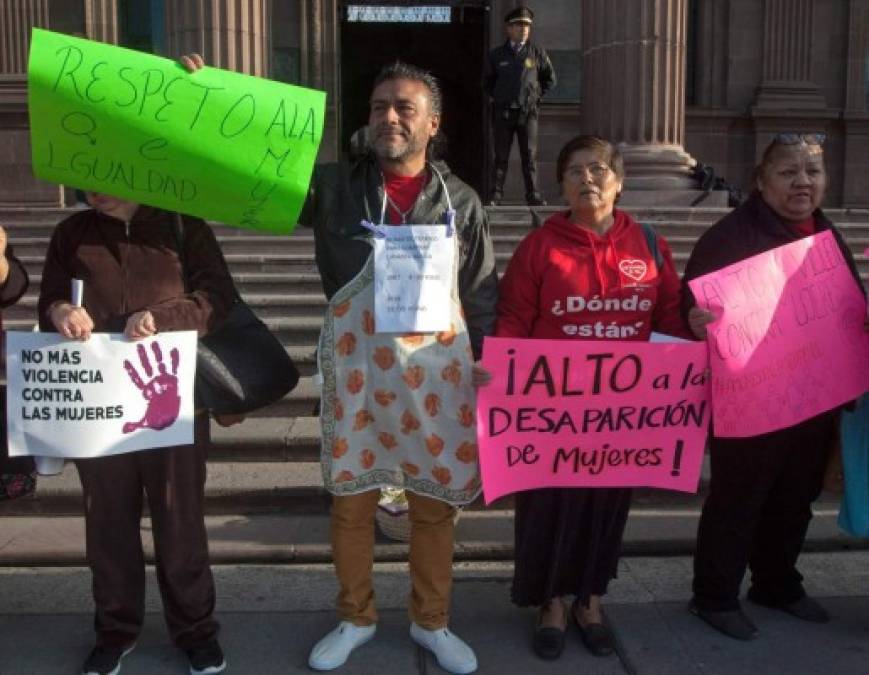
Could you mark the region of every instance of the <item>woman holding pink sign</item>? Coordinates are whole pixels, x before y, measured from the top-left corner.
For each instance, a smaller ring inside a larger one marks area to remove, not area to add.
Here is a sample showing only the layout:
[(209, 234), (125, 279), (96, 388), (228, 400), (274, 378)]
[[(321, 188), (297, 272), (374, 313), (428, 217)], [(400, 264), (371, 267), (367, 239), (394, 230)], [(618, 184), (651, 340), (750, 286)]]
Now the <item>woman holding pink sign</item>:
[[(739, 606), (739, 590), (747, 567), (751, 567), (752, 577), (747, 599), (756, 604), (779, 610), (808, 622), (827, 622), (830, 616), (821, 605), (806, 595), (796, 564), (812, 516), (811, 504), (821, 492), (825, 468), (836, 437), (839, 409), (824, 412), (798, 424), (757, 436), (742, 438), (711, 437), (711, 486), (701, 515), (694, 566), (693, 598), (688, 609), (721, 632), (736, 639), (749, 640), (759, 634), (755, 625)], [(697, 308), (687, 282), (745, 259), (830, 229), (859, 287), (863, 289), (853, 258), (841, 235), (819, 208), (827, 188), (821, 134), (778, 134), (767, 147), (756, 170), (756, 189), (746, 202), (710, 228), (698, 241), (687, 264), (682, 308), (698, 338), (704, 338), (713, 315)]]
[[(641, 225), (615, 206), (621, 192), (625, 175), (622, 156), (610, 143), (596, 136), (577, 136), (563, 147), (557, 159), (557, 178), (570, 209), (555, 214), (519, 244), (500, 284), (496, 336), (525, 338), (647, 340), (653, 330), (679, 336), (689, 334), (679, 315), (680, 285), (668, 244), (650, 228)], [(515, 571), (511, 595), (515, 605), (541, 607), (532, 645), (542, 659), (556, 659), (562, 652), (568, 620), (573, 618), (589, 651), (603, 657), (615, 651), (613, 637), (602, 617), (601, 600), (611, 579), (615, 578), (622, 539), (631, 499), (631, 490), (618, 488), (529, 490), (516, 494)], [(563, 596), (576, 596), (569, 611)]]

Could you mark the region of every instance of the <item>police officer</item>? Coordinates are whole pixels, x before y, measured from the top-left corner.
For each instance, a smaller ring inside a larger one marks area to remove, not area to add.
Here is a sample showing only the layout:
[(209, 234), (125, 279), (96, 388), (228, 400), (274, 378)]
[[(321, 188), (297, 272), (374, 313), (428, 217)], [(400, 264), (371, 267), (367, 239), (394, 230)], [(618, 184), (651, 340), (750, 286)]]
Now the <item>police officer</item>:
[(493, 104), (494, 149), (495, 155), (491, 204), (496, 205), (501, 202), (505, 177), (514, 133), (518, 138), (519, 147), (526, 190), (526, 200), (529, 205), (546, 205), (537, 188), (536, 167), (538, 108), (540, 98), (556, 84), (556, 76), (551, 62), (544, 49), (528, 41), (534, 14), (529, 8), (520, 5), (505, 16), (505, 27), (508, 38), (504, 44), (490, 52), (486, 67), (484, 87)]

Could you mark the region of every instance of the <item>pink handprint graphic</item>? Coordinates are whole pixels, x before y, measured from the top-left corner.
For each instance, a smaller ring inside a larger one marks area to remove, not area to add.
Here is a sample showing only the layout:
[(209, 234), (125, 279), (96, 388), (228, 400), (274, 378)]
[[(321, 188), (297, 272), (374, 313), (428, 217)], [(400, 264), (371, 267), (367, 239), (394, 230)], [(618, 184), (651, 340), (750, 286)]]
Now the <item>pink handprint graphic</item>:
[(166, 366), (163, 361), (163, 354), (159, 343), (155, 341), (150, 344), (158, 374), (154, 376), (154, 371), (147, 351), (141, 343), (136, 347), (144, 376), (148, 381), (144, 382), (136, 368), (129, 360), (125, 360), (123, 365), (133, 383), (141, 391), (142, 395), (148, 402), (147, 409), (143, 418), (137, 422), (126, 422), (121, 430), (126, 434), (142, 428), (161, 430), (170, 426), (179, 414), (181, 400), (178, 395), (177, 374), (179, 363), (179, 349), (173, 348), (170, 352), (171, 374), (167, 372)]

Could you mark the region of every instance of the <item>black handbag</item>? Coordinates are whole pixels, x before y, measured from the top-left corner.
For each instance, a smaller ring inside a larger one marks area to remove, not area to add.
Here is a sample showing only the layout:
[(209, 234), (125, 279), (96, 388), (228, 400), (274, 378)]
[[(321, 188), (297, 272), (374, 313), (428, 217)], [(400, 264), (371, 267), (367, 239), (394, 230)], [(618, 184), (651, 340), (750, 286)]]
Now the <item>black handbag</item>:
[[(210, 333), (198, 340), (195, 388), (196, 407), (206, 408), (214, 414), (244, 414), (271, 404), (289, 393), (298, 384), (299, 372), (279, 341), (236, 292), (236, 299), (223, 323)], [(185, 285), (189, 291), (189, 279), (184, 250), (184, 220), (176, 213), (174, 229)]]

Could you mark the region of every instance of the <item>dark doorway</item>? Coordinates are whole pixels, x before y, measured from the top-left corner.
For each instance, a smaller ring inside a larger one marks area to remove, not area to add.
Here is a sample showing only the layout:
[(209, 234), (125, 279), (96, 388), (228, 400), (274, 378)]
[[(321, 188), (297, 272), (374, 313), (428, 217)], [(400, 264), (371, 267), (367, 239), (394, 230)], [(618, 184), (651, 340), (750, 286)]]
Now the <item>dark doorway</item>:
[(398, 59), (426, 69), (437, 77), (442, 87), (444, 100), (442, 129), (447, 141), (444, 156), (453, 172), (476, 189), (480, 195), (485, 193), (488, 157), (484, 102), (482, 89), (483, 65), (487, 47), (487, 10), (484, 2), (450, 2), (449, 23), (439, 23), (404, 21), (348, 21), (350, 7), (367, 6), (406, 8), (405, 20), (413, 18), (413, 9), (422, 5), (431, 6), (435, 3), (342, 2), (341, 43), (341, 91), (339, 104), (342, 148), (347, 153), (354, 132), (367, 124), (369, 98), (374, 77), (383, 66)]

